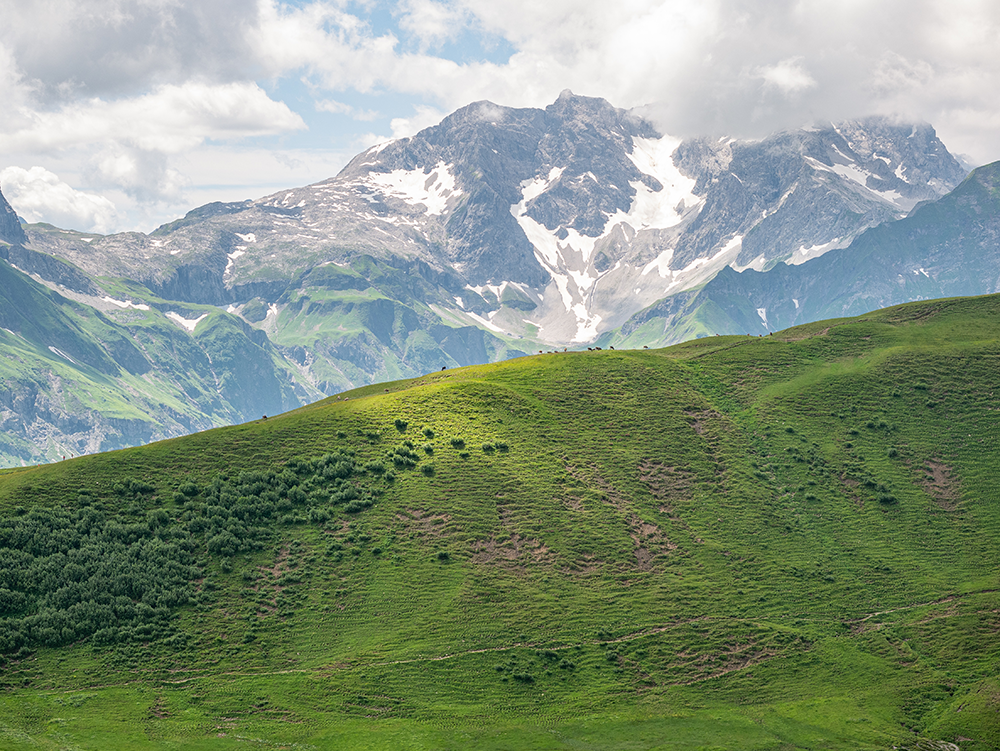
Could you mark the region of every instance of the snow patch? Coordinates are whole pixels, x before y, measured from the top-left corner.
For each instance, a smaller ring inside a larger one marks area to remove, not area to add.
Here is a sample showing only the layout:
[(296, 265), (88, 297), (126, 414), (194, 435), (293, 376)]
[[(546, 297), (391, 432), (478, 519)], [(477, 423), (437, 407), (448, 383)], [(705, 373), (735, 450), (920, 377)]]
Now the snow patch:
[(132, 308), (149, 312), (150, 308), (147, 304), (135, 304), (130, 300), (126, 301), (122, 301), (106, 296), (102, 298), (103, 301), (124, 309), (128, 308)]
[(737, 272), (741, 272), (747, 269), (751, 269), (759, 272), (763, 271), (766, 261), (765, 255), (762, 254), (746, 265), (740, 266), (734, 262), (732, 266)]
[(658, 255), (656, 259), (644, 266), (641, 274), (643, 277), (655, 269), (661, 278), (668, 278), (672, 275), (669, 266), (674, 252), (674, 248), (669, 248)]
[[(665, 229), (678, 225), (688, 213), (701, 207), (703, 200), (692, 193), (697, 180), (683, 175), (674, 164), (673, 154), (681, 143), (681, 139), (665, 136), (659, 139), (633, 138), (633, 151), (627, 155), (639, 171), (656, 179), (663, 187), (658, 191), (653, 191), (642, 182), (636, 181), (630, 183), (637, 193), (628, 213), (623, 219), (637, 229)], [(608, 224), (617, 223), (620, 212)], [(610, 230), (606, 227), (605, 234)]]
[(800, 306), (799, 301), (798, 299), (792, 298), (793, 304), (794, 302), (795, 309), (799, 309)]
[(479, 323), (491, 330), (498, 333), (504, 333), (504, 331), (499, 327), (491, 322), (490, 320), (472, 312), (466, 312), (467, 315)]
[(255, 233), (251, 233), (243, 234), (236, 232), (234, 234), (238, 237), (245, 242), (251, 243), (255, 243), (257, 241)]
[(77, 365), (76, 361), (74, 360), (68, 355), (59, 349), (53, 346), (49, 345), (48, 348), (51, 352), (65, 359), (71, 363)]
[(831, 171), (837, 174), (847, 178), (860, 185), (868, 189), (866, 183), (870, 173), (863, 170), (852, 164), (845, 165), (839, 164), (834, 164)]
[(177, 323), (184, 328), (191, 332), (193, 332), (199, 322), (208, 316), (207, 312), (194, 319), (187, 319), (180, 315), (179, 313), (171, 311), (166, 313), (166, 316)]
[(841, 247), (841, 242), (843, 238), (837, 237), (826, 243), (807, 247), (803, 245), (793, 252), (792, 256), (784, 262), (789, 265), (798, 265), (810, 259), (818, 257), (831, 250)]
[(767, 317), (767, 312), (766, 308), (757, 308), (756, 311), (762, 320), (765, 328), (770, 328), (768, 324)]
[(245, 254), (245, 246), (238, 246), (236, 250), (231, 253), (227, 254), (228, 261), (224, 271), (224, 275), (230, 274), (235, 264), (235, 260)]
[(394, 196), (412, 205), (424, 205), (426, 215), (441, 215), (447, 208), (448, 201), (451, 197), (461, 193), (456, 186), (455, 178), (451, 171), (451, 166), (440, 160), (429, 174), (421, 170), (397, 170), (386, 173), (370, 173), (364, 180), (373, 185), (385, 195)]

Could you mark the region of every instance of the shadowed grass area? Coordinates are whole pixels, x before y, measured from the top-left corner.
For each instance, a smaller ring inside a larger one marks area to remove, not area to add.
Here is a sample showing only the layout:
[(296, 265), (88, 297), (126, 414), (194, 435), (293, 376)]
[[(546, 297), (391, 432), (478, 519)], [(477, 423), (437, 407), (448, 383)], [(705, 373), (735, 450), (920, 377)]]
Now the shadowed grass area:
[(309, 748), (836, 749), (917, 748), (931, 740), (958, 743), (963, 751), (1000, 746), (996, 667), (1000, 652), (1000, 507), (997, 400), (1000, 389), (1000, 297), (913, 303), (858, 318), (816, 323), (763, 338), (712, 337), (657, 351), (604, 351), (542, 355), (359, 389), (280, 416), (147, 446), (0, 474), (0, 639), (5, 652), (0, 699), (0, 746), (14, 748), (228, 748), (248, 745)]

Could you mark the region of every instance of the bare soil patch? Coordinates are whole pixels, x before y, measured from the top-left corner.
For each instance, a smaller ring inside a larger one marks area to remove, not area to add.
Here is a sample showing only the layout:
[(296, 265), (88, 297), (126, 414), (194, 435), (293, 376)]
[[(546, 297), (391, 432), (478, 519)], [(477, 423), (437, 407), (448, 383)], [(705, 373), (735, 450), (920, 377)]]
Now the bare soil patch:
[(924, 465), (924, 475), (921, 485), (934, 500), (937, 505), (945, 510), (952, 511), (956, 508), (960, 499), (960, 483), (952, 468), (936, 460), (929, 460)]
[(410, 509), (405, 509), (400, 513), (396, 514), (396, 519), (400, 521), (407, 532), (416, 532), (418, 536), (439, 536), (443, 534), (445, 527), (451, 516), (443, 513), (436, 514), (426, 511)]
[(525, 538), (515, 532), (504, 539), (499, 539), (495, 536), (474, 542), (472, 546), (473, 553), (472, 561), (480, 565), (497, 564), (509, 569), (522, 570), (528, 563), (539, 564), (548, 564), (552, 562), (553, 556), (550, 550), (542, 543), (536, 539)]
[(689, 471), (678, 467), (670, 466), (651, 460), (645, 460), (639, 464), (640, 481), (648, 487), (650, 492), (661, 504), (661, 510), (673, 516), (673, 501), (689, 500), (695, 476)]

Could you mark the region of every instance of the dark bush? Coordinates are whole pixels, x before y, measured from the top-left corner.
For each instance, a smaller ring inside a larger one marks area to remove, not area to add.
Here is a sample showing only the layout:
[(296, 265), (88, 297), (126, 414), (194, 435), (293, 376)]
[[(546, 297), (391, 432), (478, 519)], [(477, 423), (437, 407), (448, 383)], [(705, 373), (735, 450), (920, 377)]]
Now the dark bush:
[(187, 481), (178, 487), (178, 491), (188, 498), (192, 498), (198, 495), (199, 489), (197, 485), (191, 481)]
[(464, 439), (460, 438), (451, 438), (450, 441), (451, 446), (458, 449), (461, 449), (465, 447), (465, 443)]
[(405, 432), (408, 426), (407, 422), (401, 419), (397, 418), (394, 422), (396, 429), (400, 432)]

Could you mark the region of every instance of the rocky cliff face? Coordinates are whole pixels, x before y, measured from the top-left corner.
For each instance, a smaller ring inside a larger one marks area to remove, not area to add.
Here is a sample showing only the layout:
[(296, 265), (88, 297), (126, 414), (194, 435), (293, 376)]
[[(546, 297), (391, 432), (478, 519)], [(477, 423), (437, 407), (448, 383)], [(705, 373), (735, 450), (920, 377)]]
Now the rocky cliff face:
[(859, 315), (872, 310), (915, 300), (1000, 293), (1000, 162), (975, 169), (954, 191), (936, 201), (920, 205), (907, 217), (865, 231), (848, 246), (797, 266), (780, 264), (765, 272), (724, 269), (700, 290), (671, 296), (635, 315), (616, 334), (606, 336), (603, 342), (618, 346), (634, 344), (667, 344), (700, 335), (719, 333), (759, 335), (815, 320)]
[(23, 244), (26, 240), (24, 233), (19, 220), (16, 214), (10, 205), (0, 191), (0, 241), (10, 244)]

